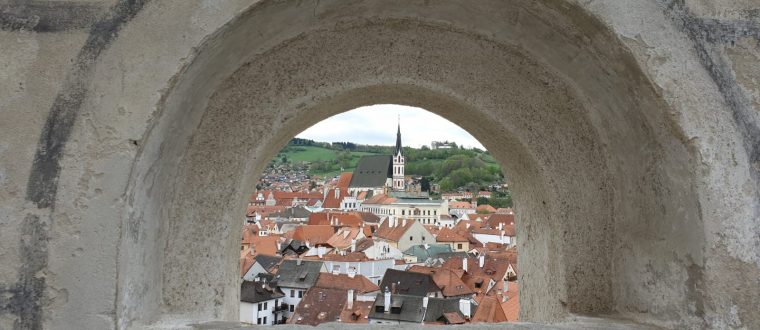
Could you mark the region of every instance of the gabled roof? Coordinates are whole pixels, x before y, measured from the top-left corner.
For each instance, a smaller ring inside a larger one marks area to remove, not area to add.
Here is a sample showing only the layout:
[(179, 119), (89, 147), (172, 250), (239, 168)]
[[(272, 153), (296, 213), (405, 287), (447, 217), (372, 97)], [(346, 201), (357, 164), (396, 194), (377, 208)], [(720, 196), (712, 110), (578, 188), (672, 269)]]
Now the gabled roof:
[(397, 198), (389, 196), (390, 195), (381, 194), (377, 194), (366, 200), (362, 203), (362, 205), (366, 205), (381, 204), (383, 205), (395, 203), (397, 200)]
[(449, 208), (451, 209), (455, 208), (462, 209), (468, 209), (472, 208), (472, 206), (469, 202), (459, 201), (450, 201), (449, 204)]
[(436, 237), (436, 241), (441, 242), (469, 242), (468, 238), (463, 234), (459, 232), (449, 228), (443, 227), (438, 233)]
[(385, 304), (384, 297), (384, 293), (378, 293), (369, 315), (369, 319), (390, 320), (408, 322), (420, 323), (424, 320), (425, 310), (422, 306), (423, 304), (423, 296), (416, 296), (397, 294), (391, 295), (391, 305), (396, 307), (401, 311), (398, 313), (384, 313), (383, 309)]
[(398, 218), (395, 220), (396, 224), (394, 227), (390, 227), (391, 219), (389, 218), (380, 225), (373, 235), (375, 237), (384, 239), (390, 241), (398, 242), (406, 231), (410, 229), (416, 222), (416, 221), (410, 219), (406, 220), (406, 224), (404, 226), (404, 222), (402, 219)]
[(341, 313), (340, 318), (341, 323), (350, 323), (359, 324), (361, 323), (365, 324), (369, 322), (368, 317), (372, 308), (374, 301), (354, 301), (350, 309), (347, 302), (345, 307)]
[(446, 244), (425, 244), (423, 245), (415, 245), (409, 248), (405, 251), (403, 251), (404, 254), (416, 256), (419, 262), (423, 262), (429, 258), (437, 258), (440, 253), (452, 252), (451, 247)]
[(358, 274), (352, 277), (346, 274), (340, 274), (336, 275), (331, 273), (320, 273), (319, 277), (315, 286), (317, 287), (335, 289), (340, 289), (345, 291), (350, 289), (354, 290), (355, 294), (364, 294), (379, 291), (379, 287), (373, 283), (366, 277)]
[(431, 275), (435, 283), (440, 289), (444, 297), (452, 297), (470, 295), (474, 293), (462, 280), (461, 278), (464, 273), (462, 270), (452, 270), (444, 268), (430, 267), (415, 265), (411, 267), (407, 271)]
[(492, 213), (496, 212), (496, 210), (493, 206), (486, 204), (482, 204), (477, 207), (476, 210), (481, 213), (485, 212), (486, 213)]
[(342, 172), (340, 176), (336, 185), (338, 188), (347, 189), (349, 186), (352, 179), (353, 173), (349, 172)]
[(282, 261), (282, 257), (263, 255), (257, 255), (255, 258), (255, 263), (259, 263), (265, 270), (269, 271), (276, 265)]
[(266, 255), (273, 256), (277, 255), (277, 243), (280, 239), (280, 235), (270, 235), (268, 236), (255, 236), (251, 237), (251, 245), (256, 255)]
[(242, 281), (241, 286), (240, 301), (245, 302), (252, 303), (256, 303), (270, 300), (272, 299), (284, 297), (284, 294), (264, 283), (260, 282), (246, 281)]
[(291, 320), (287, 323), (294, 324), (315, 326), (322, 323), (333, 322), (337, 321), (346, 303), (347, 298), (347, 294), (345, 290), (323, 288), (317, 287), (313, 287), (308, 290), (296, 308)]
[(460, 313), (459, 298), (428, 298), (428, 304), (424, 319), (424, 322), (429, 323), (435, 322), (446, 315), (452, 320), (456, 320), (456, 322), (448, 322), (456, 324), (464, 323), (464, 316)]
[(341, 202), (345, 197), (349, 195), (347, 188), (332, 188), (334, 189), (329, 189), (325, 197), (322, 207), (326, 209), (339, 209)]
[(313, 286), (317, 281), (319, 274), (323, 267), (323, 262), (319, 261), (309, 261), (301, 260), (298, 266), (298, 260), (294, 260), (284, 260), (280, 266), (277, 275), (278, 285), (281, 287), (287, 287), (307, 289)]
[(293, 235), (293, 239), (305, 242), (309, 241), (312, 246), (319, 244), (325, 244), (331, 236), (335, 233), (335, 229), (333, 226), (325, 225), (303, 225), (295, 228)]
[(381, 219), (381, 218), (374, 214), (370, 212), (355, 212), (362, 220), (363, 221), (367, 223), (379, 223)]
[(477, 297), (478, 301), (478, 307), (471, 319), (471, 323), (493, 323), (506, 322), (508, 320), (501, 306), (499, 301), (495, 296), (487, 295), (482, 295)]
[(355, 240), (360, 233), (361, 228), (357, 227), (342, 227), (332, 236), (328, 239), (326, 243), (331, 246), (338, 249), (346, 249), (351, 247), (352, 240)]
[(386, 286), (391, 291), (395, 287), (396, 291), (395, 292), (399, 294), (419, 296), (426, 296), (430, 293), (439, 291), (439, 289), (429, 274), (425, 274), (412, 272), (403, 271), (392, 269), (387, 269), (380, 285), (381, 290), (385, 290)]
[(297, 206), (295, 207), (289, 207), (282, 211), (272, 213), (268, 216), (274, 218), (276, 217), (279, 218), (307, 218), (312, 213), (302, 206)]
[(362, 157), (358, 162), (349, 186), (352, 188), (371, 187), (384, 187), (388, 178), (392, 177), (392, 156), (388, 155), (371, 155)]

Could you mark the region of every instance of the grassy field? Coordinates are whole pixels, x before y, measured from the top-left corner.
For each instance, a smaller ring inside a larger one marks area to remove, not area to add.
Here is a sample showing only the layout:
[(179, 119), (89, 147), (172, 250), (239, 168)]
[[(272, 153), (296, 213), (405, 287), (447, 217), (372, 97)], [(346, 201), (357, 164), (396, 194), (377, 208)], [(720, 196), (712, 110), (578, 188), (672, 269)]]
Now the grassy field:
[[(315, 146), (298, 146), (296, 147), (287, 147), (277, 155), (274, 161), (280, 161), (284, 155), (289, 161), (294, 163), (324, 161), (333, 161), (337, 159), (337, 151)], [(347, 171), (353, 171), (361, 157), (367, 155), (373, 155), (372, 153), (362, 152), (351, 152), (351, 156), (352, 156), (349, 167), (342, 170)], [(325, 171), (312, 170), (310, 174), (331, 177), (339, 175), (341, 171), (337, 167), (331, 170)]]

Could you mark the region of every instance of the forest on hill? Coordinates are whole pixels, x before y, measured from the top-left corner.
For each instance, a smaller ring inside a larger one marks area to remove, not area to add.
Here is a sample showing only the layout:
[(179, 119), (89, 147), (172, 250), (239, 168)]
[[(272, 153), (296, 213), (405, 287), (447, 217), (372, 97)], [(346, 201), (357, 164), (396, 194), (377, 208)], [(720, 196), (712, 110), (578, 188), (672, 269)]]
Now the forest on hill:
[[(404, 147), (403, 150), (406, 161), (405, 170), (406, 175), (420, 178), (422, 189), (427, 192), (432, 185), (438, 185), (440, 193), (460, 191), (476, 191), (485, 190), (495, 192), (493, 201), (487, 203), (497, 207), (511, 206), (511, 197), (508, 190), (504, 188), (505, 178), (498, 163), (487, 151), (474, 148), (462, 148), (451, 142), (449, 148), (432, 149), (426, 146), (420, 148)], [(295, 138), (273, 159), (272, 167), (278, 163), (289, 163), (307, 169), (310, 176), (333, 177), (344, 171), (353, 171), (359, 159), (366, 155), (381, 154), (392, 155), (394, 146), (363, 145), (350, 142), (324, 142)]]

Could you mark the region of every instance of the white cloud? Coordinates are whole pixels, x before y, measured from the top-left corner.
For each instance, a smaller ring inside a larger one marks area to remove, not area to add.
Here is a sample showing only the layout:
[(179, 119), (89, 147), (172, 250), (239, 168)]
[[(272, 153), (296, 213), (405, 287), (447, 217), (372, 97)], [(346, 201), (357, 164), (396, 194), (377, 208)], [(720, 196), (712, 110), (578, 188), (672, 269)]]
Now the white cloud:
[(419, 147), (423, 145), (430, 145), (431, 141), (452, 141), (469, 148), (474, 147), (485, 149), (475, 138), (458, 126), (444, 118), (420, 108), (389, 104), (362, 107), (330, 117), (316, 124), (297, 135), (297, 137), (326, 142), (337, 142), (347, 141), (361, 144), (380, 145), (395, 145), (397, 123), (400, 117), (402, 140), (404, 146)]

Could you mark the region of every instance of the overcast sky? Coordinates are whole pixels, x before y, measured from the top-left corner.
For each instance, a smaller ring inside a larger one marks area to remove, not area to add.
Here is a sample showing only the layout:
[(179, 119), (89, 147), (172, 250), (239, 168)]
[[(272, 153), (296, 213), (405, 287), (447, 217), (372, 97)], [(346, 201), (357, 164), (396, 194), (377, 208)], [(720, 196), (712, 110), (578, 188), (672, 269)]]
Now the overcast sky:
[(419, 147), (423, 145), (430, 146), (431, 141), (452, 141), (469, 148), (474, 147), (485, 149), (475, 138), (458, 126), (444, 118), (420, 108), (388, 104), (362, 107), (330, 117), (316, 124), (297, 135), (297, 137), (324, 142), (352, 142), (360, 144), (379, 145), (395, 145), (397, 123), (400, 115), (402, 142), (403, 146)]

